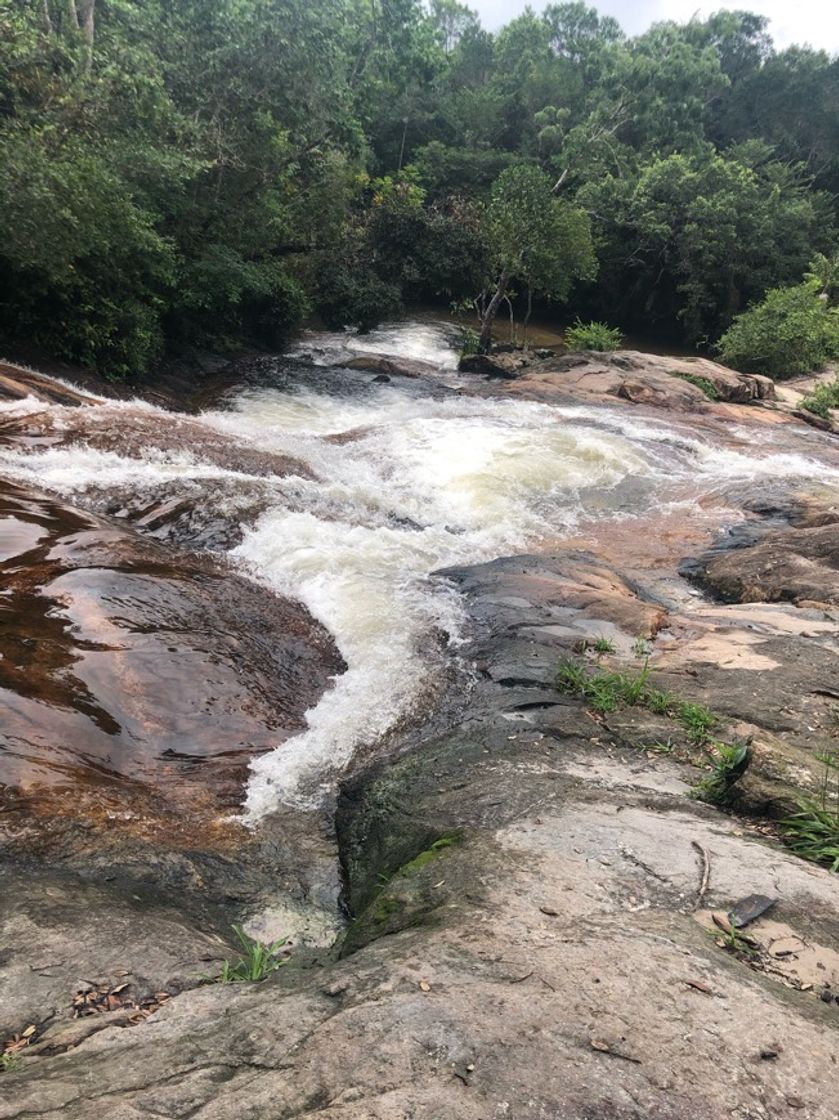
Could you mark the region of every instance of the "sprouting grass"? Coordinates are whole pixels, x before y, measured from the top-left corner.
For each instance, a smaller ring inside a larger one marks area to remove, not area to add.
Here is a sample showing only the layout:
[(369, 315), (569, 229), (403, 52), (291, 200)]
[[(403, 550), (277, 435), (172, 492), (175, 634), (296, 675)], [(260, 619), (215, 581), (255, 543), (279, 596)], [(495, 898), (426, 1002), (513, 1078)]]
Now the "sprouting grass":
[(715, 939), (718, 946), (735, 955), (742, 958), (752, 959), (759, 956), (759, 951), (753, 939), (739, 930), (733, 923), (729, 914), (728, 921), (730, 926), (727, 930), (720, 928), (709, 932)]
[(839, 757), (835, 752), (816, 755), (825, 766), (820, 799), (804, 799), (798, 802), (798, 811), (782, 822), (785, 843), (794, 853), (807, 860), (828, 866), (832, 872), (839, 871), (839, 802)]
[(683, 700), (671, 693), (654, 687), (650, 681), (651, 671), (647, 660), (639, 672), (622, 672), (599, 670), (590, 673), (584, 664), (567, 658), (560, 663), (558, 674), (559, 683), (565, 690), (586, 700), (592, 709), (600, 714), (607, 714), (621, 707), (641, 706), (655, 713), (675, 719), (685, 728), (692, 742), (701, 745), (709, 740), (711, 731), (719, 722), (716, 716), (705, 706)]
[(701, 745), (709, 740), (711, 731), (719, 724), (719, 720), (710, 709), (703, 705), (690, 702), (679, 702), (675, 712), (675, 716), (685, 729), (694, 743)]
[(601, 714), (606, 714), (622, 706), (629, 706), (637, 704), (645, 689), (649, 671), (647, 665), (639, 674), (614, 672), (599, 670), (590, 674), (584, 664), (568, 659), (560, 662), (558, 673), (559, 684), (567, 691), (587, 700), (591, 708)]
[(798, 812), (785, 819), (782, 823), (786, 845), (797, 855), (810, 861), (828, 866), (832, 872), (839, 871), (839, 819), (835, 811), (821, 808), (818, 804), (801, 800)]
[(695, 798), (717, 806), (727, 806), (734, 800), (736, 783), (748, 767), (750, 756), (749, 747), (745, 744), (729, 744), (721, 742), (713, 742), (710, 753), (711, 769), (694, 787), (693, 794)]
[(20, 1060), (17, 1054), (9, 1052), (3, 1052), (0, 1056), (0, 1072), (12, 1072), (18, 1067)]
[(281, 939), (267, 945), (248, 936), (240, 925), (233, 925), (232, 929), (242, 948), (242, 956), (236, 961), (224, 960), (219, 976), (207, 977), (208, 982), (219, 983), (244, 982), (260, 982), (288, 963), (288, 957), (280, 953), (287, 939)]
[(691, 384), (702, 391), (708, 399), (715, 401), (720, 399), (720, 395), (712, 381), (707, 378), (696, 375), (691, 373), (672, 370), (671, 375)]
[(614, 653), (616, 648), (612, 641), (603, 635), (598, 635), (590, 644), (590, 648), (599, 654)]

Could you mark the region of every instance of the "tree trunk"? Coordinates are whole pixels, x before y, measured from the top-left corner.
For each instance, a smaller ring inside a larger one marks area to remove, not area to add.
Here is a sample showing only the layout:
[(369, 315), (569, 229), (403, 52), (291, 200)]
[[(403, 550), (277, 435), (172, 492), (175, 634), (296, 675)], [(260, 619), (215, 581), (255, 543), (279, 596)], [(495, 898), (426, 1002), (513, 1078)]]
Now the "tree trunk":
[(53, 26), (49, 8), (49, 0), (42, 0), (42, 15), (45, 32), (47, 36), (51, 36), (53, 32)]
[(75, 0), (67, 0), (66, 6), (70, 29), (77, 31), (80, 29), (79, 20)]
[(492, 344), (492, 328), (499, 307), (505, 295), (509, 277), (505, 269), (501, 271), (496, 289), (481, 317), (481, 328), (478, 348), (480, 353), (486, 354), (490, 352)]
[(92, 63), (94, 42), (94, 30), (95, 0), (80, 0), (80, 30), (84, 41), (85, 57), (84, 69), (86, 73), (90, 71)]
[(528, 286), (527, 293), (527, 308), (524, 320), (524, 330), (523, 345), (525, 350), (528, 350), (528, 326), (532, 311), (532, 287)]

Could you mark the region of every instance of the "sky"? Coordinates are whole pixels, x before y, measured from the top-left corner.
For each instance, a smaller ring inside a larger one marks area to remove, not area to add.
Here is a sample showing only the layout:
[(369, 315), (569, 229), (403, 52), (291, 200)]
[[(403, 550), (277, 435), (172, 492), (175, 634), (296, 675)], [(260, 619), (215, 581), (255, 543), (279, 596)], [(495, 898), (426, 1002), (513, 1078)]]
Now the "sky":
[[(834, 53), (839, 52), (839, 4), (832, 0), (713, 0), (708, 4), (698, 4), (696, 0), (587, 0), (601, 12), (615, 17), (630, 36), (644, 31), (654, 22), (668, 19), (686, 23), (696, 13), (700, 18), (723, 8), (745, 10), (764, 15), (770, 19), (769, 31), (778, 48), (796, 44), (805, 44)], [(470, 6), (477, 9), (485, 26), (493, 31), (524, 10), (527, 0), (471, 0)], [(531, 6), (538, 11), (544, 7), (544, 0), (531, 0)]]

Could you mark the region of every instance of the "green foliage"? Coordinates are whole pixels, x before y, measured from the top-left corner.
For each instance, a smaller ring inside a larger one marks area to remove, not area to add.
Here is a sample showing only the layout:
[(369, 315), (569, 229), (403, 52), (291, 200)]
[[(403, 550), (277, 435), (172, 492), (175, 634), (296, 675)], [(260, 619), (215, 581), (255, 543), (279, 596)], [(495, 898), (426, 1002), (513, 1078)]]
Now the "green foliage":
[(786, 844), (794, 853), (807, 860), (828, 866), (831, 871), (835, 872), (839, 871), (839, 815), (834, 809), (824, 808), (811, 801), (801, 801), (797, 812), (785, 819), (782, 825)]
[(602, 352), (618, 350), (623, 342), (623, 336), (617, 328), (611, 328), (605, 323), (594, 321), (583, 323), (578, 319), (575, 324), (564, 332), (565, 341), (571, 351), (589, 350)]
[(466, 356), (478, 353), (479, 349), (479, 336), (477, 332), (468, 328), (462, 332), (460, 352), (461, 356)]
[(713, 382), (706, 378), (687, 372), (674, 370), (670, 373), (675, 377), (685, 381), (691, 384), (702, 391), (708, 399), (714, 401), (719, 399), (719, 394)]
[(249, 982), (261, 982), (288, 963), (288, 956), (281, 953), (286, 941), (285, 937), (270, 944), (264, 944), (248, 936), (240, 925), (233, 925), (232, 929), (242, 948), (242, 956), (236, 961), (225, 960), (219, 975), (211, 980), (216, 983)]
[(639, 672), (621, 672), (598, 669), (592, 672), (584, 663), (566, 658), (560, 663), (558, 671), (558, 685), (566, 691), (583, 698), (594, 711), (604, 715), (623, 707), (639, 706), (674, 719), (682, 724), (692, 742), (701, 745), (708, 741), (711, 732), (719, 723), (718, 719), (706, 706), (683, 700), (669, 692), (654, 687), (650, 680), (651, 672), (647, 659)]
[(817, 246), (828, 243), (833, 221), (825, 198), (812, 192), (800, 168), (790, 168), (773, 160), (771, 151), (761, 144), (754, 144), (719, 155), (700, 144), (693, 154), (656, 155), (629, 173), (605, 175), (581, 188), (578, 198), (599, 217), (595, 228), (600, 244), (602, 285), (597, 297), (622, 315), (642, 321), (679, 322), (686, 338), (693, 343), (718, 336), (747, 304), (762, 297), (767, 288), (799, 278)]
[(692, 741), (698, 744), (702, 744), (708, 740), (711, 732), (718, 724), (718, 719), (706, 706), (690, 702), (680, 702), (675, 709), (675, 716), (687, 731)]
[(839, 755), (831, 752), (817, 756), (824, 766), (822, 785), (819, 799), (802, 799), (798, 804), (798, 811), (784, 820), (782, 826), (785, 843), (796, 854), (805, 859), (828, 866), (833, 873), (839, 871)]
[(550, 178), (534, 165), (520, 165), (504, 170), (494, 184), (489, 201), (486, 227), (488, 239), (496, 270), (521, 285), (554, 300), (565, 300), (576, 280), (594, 278), (597, 266), (592, 244), (589, 218), (583, 211), (569, 205), (554, 195)]
[(839, 377), (835, 377), (832, 383), (822, 383), (816, 386), (812, 392), (804, 397), (801, 403), (802, 407), (825, 420), (830, 420), (830, 410), (839, 408)]
[(821, 369), (828, 360), (839, 356), (839, 311), (820, 298), (815, 281), (807, 281), (794, 287), (771, 289), (763, 301), (737, 317), (731, 326), (719, 340), (718, 349), (724, 363), (744, 371), (763, 373), (778, 380)]
[(3, 1052), (0, 1056), (0, 1072), (13, 1072), (19, 1067), (20, 1061), (19, 1055), (9, 1052)]
[[(580, 0), (525, 11), (493, 35), (460, 0), (322, 0), (100, 0), (86, 26), (80, 0), (0, 0), (0, 330), (117, 377), (149, 368), (167, 346), (224, 346), (247, 340), (275, 348), (310, 309), (334, 324), (368, 327), (415, 301), (477, 300), (485, 312), (482, 347), (504, 298), (529, 313), (532, 297), (566, 301), (579, 283), (586, 315), (678, 330), (693, 344), (724, 335), (739, 368), (813, 369), (813, 358), (833, 350), (827, 312), (839, 299), (836, 223), (839, 192), (839, 67), (826, 53), (805, 48), (773, 49), (763, 17), (727, 10), (686, 24), (659, 23), (634, 39)], [(770, 292), (768, 319), (782, 320), (791, 333), (774, 344), (771, 327), (731, 321)], [(797, 282), (809, 266), (806, 289), (823, 297), (820, 314), (774, 291)]]
[(698, 782), (693, 791), (695, 798), (719, 806), (726, 806), (732, 802), (736, 794), (736, 784), (747, 768), (750, 760), (750, 754), (748, 746), (744, 744), (729, 744), (718, 742), (712, 744), (710, 756), (711, 771)]
[(600, 635), (595, 638), (591, 643), (591, 647), (596, 653), (601, 654), (614, 653), (616, 647), (612, 641), (604, 636)]

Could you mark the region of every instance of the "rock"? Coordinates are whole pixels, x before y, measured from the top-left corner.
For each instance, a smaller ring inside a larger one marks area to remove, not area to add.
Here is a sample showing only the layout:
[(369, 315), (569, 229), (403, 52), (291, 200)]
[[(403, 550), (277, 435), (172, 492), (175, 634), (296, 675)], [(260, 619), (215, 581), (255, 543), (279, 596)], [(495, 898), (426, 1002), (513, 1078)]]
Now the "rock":
[(440, 370), (433, 364), (417, 360), (389, 357), (373, 354), (359, 354), (349, 359), (341, 360), (340, 365), (350, 369), (367, 371), (390, 378), (395, 377), (417, 378), (423, 376), (439, 374)]
[(6, 788), (6, 828), (16, 820), (24, 835), (37, 820), (48, 834), (61, 818), (91, 823), (97, 831), (183, 839), (238, 805), (247, 761), (305, 727), (304, 715), (344, 665), (330, 637), (302, 606), (269, 593), (206, 555), (181, 554), (52, 498), (6, 483), (1, 497), (4, 528), (0, 566), (4, 582), (4, 623), (0, 638), (0, 686), (4, 691), (4, 714), (0, 732), (0, 789)]
[(724, 600), (739, 602), (772, 602), (787, 601), (795, 603), (811, 601), (834, 605), (839, 603), (839, 523), (832, 522), (820, 526), (786, 529), (770, 533), (751, 547), (711, 556), (704, 563), (700, 557), (699, 577), (701, 582)]
[[(709, 409), (714, 400), (737, 403), (750, 403), (774, 400), (774, 384), (767, 378), (756, 375), (737, 373), (707, 359), (666, 357), (633, 351), (619, 351), (611, 353), (582, 352), (530, 362), (520, 375), (512, 392), (540, 399), (549, 399), (557, 392), (614, 396), (634, 403), (681, 411), (701, 411)], [(690, 378), (707, 383), (711, 390), (712, 397)]]
[(464, 355), (461, 359), (458, 367), (461, 372), (477, 374), (492, 378), (508, 380), (515, 378), (528, 365), (529, 357), (519, 350), (510, 353), (494, 352), (488, 355), (480, 354)]

